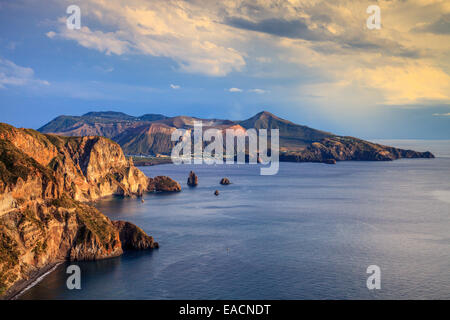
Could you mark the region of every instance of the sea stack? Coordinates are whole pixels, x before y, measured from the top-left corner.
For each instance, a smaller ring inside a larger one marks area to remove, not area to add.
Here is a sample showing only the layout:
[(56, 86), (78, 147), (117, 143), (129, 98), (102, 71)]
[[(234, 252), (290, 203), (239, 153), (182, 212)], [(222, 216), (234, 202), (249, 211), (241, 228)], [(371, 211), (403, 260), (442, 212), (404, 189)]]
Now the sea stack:
[(227, 185), (231, 184), (230, 180), (227, 178), (222, 178), (220, 182), (221, 185)]
[(192, 171), (191, 170), (187, 181), (187, 183), (188, 185), (194, 187), (198, 185), (198, 178), (196, 174)]

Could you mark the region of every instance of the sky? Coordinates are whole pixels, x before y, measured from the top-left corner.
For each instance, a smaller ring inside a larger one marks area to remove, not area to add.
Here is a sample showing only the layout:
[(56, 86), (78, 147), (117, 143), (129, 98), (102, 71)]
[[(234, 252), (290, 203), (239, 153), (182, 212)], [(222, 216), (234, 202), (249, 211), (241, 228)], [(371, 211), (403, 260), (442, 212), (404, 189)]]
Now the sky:
[[(0, 121), (20, 127), (38, 128), (59, 115), (81, 115), (90, 111), (118, 111), (137, 116), (149, 113), (157, 113), (169, 116), (181, 115), (238, 120), (248, 118), (264, 110), (297, 123), (340, 134), (376, 139), (450, 139), (450, 0), (333, 1), (191, 0), (187, 1), (153, 0), (0, 0)], [(366, 21), (372, 14), (365, 12), (370, 4), (380, 6), (381, 29), (368, 29)], [(71, 4), (80, 7), (80, 29), (68, 29), (66, 21), (72, 15), (66, 11)]]

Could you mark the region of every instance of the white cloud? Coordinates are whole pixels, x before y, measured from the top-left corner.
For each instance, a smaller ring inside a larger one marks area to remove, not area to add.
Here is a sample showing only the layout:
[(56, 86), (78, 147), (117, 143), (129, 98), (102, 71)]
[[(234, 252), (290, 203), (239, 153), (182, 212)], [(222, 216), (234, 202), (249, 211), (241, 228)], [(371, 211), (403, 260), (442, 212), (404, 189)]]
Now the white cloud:
[(227, 91), (232, 92), (243, 92), (243, 90), (242, 89), (233, 87), (234, 88), (231, 88)]
[(235, 39), (238, 34), (233, 28), (220, 23), (216, 13), (210, 12), (197, 3), (193, 3), (181, 1), (159, 1), (158, 3), (145, 1), (126, 1), (120, 0), (100, 1), (88, 0), (83, 3), (82, 13), (90, 19), (95, 19), (110, 30), (116, 31), (106, 32), (99, 30), (92, 30), (85, 25), (79, 30), (68, 30), (65, 26), (65, 20), (61, 22), (60, 30), (47, 32), (48, 37), (72, 40), (85, 47), (111, 54), (121, 55), (126, 54), (139, 54), (163, 57), (168, 57), (176, 61), (181, 71), (192, 73), (198, 73), (213, 76), (224, 76), (233, 71), (241, 71), (246, 64), (244, 58), (245, 54), (233, 48), (230, 39)]
[(13, 62), (9, 60), (0, 57), (0, 88), (5, 88), (8, 86), (14, 86), (37, 85), (49, 85), (49, 81), (37, 79), (34, 76), (34, 72), (32, 68), (24, 67), (17, 65)]
[(175, 90), (180, 89), (180, 86), (178, 85), (170, 84), (170, 87)]
[(46, 33), (47, 37), (51, 39), (53, 39), (56, 35), (57, 34), (53, 31), (50, 31)]
[(259, 94), (263, 94), (267, 92), (266, 90), (256, 88), (254, 89), (247, 90), (250, 92)]
[(95, 49), (108, 55), (114, 54), (121, 55), (125, 53), (130, 52), (130, 48), (131, 44), (125, 40), (121, 40), (117, 33), (113, 32), (91, 31), (87, 26), (83, 26), (80, 30), (70, 30), (66, 28), (61, 28), (61, 32), (57, 34), (56, 32), (51, 31), (46, 34), (50, 39), (57, 38), (61, 38), (75, 40), (81, 45), (87, 48)]

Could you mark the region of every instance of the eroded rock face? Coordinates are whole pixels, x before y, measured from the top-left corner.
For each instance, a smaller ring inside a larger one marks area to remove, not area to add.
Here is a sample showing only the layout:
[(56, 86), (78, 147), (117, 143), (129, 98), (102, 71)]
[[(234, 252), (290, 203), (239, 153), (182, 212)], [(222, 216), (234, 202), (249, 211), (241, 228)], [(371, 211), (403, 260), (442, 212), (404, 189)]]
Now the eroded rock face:
[(19, 129), (0, 123), (0, 297), (11, 292), (14, 288), (25, 282), (38, 271), (60, 261), (69, 260), (93, 260), (117, 256), (123, 253), (123, 246), (142, 249), (156, 247), (156, 243), (140, 229), (132, 224), (116, 225), (108, 218), (93, 207), (83, 202), (95, 200), (101, 197), (111, 195), (122, 195), (126, 196), (139, 195), (149, 191), (180, 191), (180, 185), (168, 177), (149, 178), (126, 159), (120, 147), (108, 139), (100, 137), (63, 137), (41, 134), (33, 130)]
[(30, 275), (49, 265), (66, 260), (94, 260), (117, 256), (123, 253), (118, 231), (107, 217), (91, 206), (66, 198), (56, 200), (40, 201), (31, 201), (17, 209), (4, 213), (0, 218), (0, 297), (13, 285), (28, 280)]
[(177, 192), (181, 191), (181, 187), (179, 183), (166, 176), (158, 176), (156, 177), (151, 179), (150, 185), (148, 189), (150, 190), (148, 191), (165, 192)]
[(190, 186), (197, 186), (198, 184), (198, 176), (192, 171), (191, 170), (188, 178), (187, 183)]
[(119, 232), (120, 237), (120, 241), (123, 249), (128, 250), (143, 250), (151, 248), (157, 248), (159, 247), (158, 243), (154, 241), (153, 237), (149, 236), (141, 229), (135, 225), (131, 223), (124, 221), (113, 221), (113, 224)]

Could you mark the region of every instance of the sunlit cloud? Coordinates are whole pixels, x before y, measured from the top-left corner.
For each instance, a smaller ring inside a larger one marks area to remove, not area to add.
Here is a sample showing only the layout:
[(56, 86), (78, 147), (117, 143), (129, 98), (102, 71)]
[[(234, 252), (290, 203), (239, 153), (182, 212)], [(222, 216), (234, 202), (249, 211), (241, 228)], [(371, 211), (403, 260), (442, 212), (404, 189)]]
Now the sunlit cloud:
[[(287, 1), (280, 4), (276, 1), (163, 1), (115, 0), (107, 1), (85, 0), (82, 4), (83, 21), (87, 23), (79, 30), (67, 30), (62, 20), (59, 29), (49, 30), (47, 36), (55, 41), (63, 39), (77, 42), (81, 46), (111, 55), (146, 55), (169, 58), (176, 62), (177, 71), (219, 77), (241, 74), (256, 78), (282, 79), (288, 76), (292, 79), (283, 89), (300, 100), (306, 94), (319, 104), (334, 101), (353, 101), (361, 107), (387, 105), (450, 103), (450, 32), (447, 32), (450, 14), (450, 5), (447, 1), (431, 0), (392, 1), (383, 0), (377, 2), (381, 9), (382, 28), (376, 31), (368, 30), (365, 24), (367, 18), (366, 7), (373, 2), (343, 0), (331, 1)], [(277, 88), (251, 89), (245, 91), (256, 93), (274, 92)], [(295, 76), (295, 70), (307, 68), (310, 79), (300, 73)], [(238, 88), (230, 88), (229, 92), (243, 92)]]

